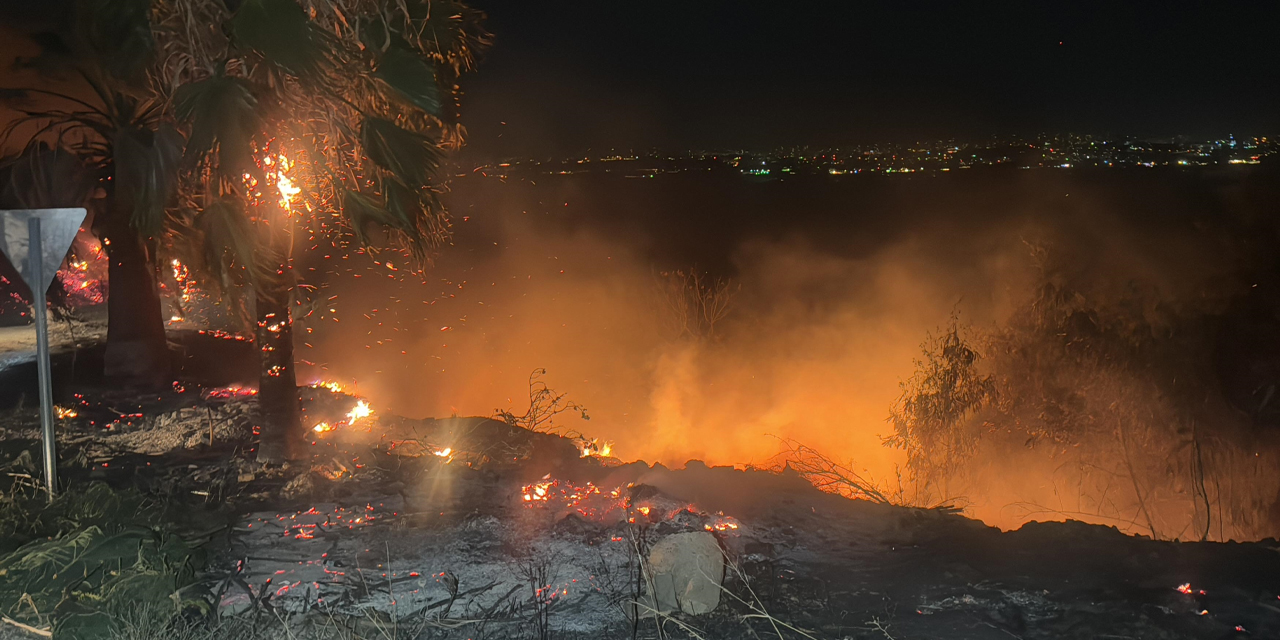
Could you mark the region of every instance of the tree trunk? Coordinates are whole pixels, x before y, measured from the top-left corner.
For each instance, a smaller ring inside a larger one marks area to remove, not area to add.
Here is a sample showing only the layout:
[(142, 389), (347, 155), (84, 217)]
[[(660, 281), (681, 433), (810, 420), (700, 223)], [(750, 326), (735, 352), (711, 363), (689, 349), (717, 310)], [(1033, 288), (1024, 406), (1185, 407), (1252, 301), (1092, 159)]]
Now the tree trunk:
[(260, 359), (260, 375), (258, 399), (262, 418), (260, 446), (258, 452), (258, 462), (278, 463), (303, 457), (306, 451), (294, 362), (294, 351), (292, 322), (289, 304), (293, 281), (291, 273), (282, 268), (287, 273), (263, 283), (255, 301), (257, 328), (257, 342)]
[(98, 230), (108, 257), (108, 331), (103, 374), (108, 380), (124, 385), (150, 385), (167, 383), (170, 370), (170, 360), (161, 309), (161, 303), (148, 250), (138, 233), (126, 223), (114, 222)]

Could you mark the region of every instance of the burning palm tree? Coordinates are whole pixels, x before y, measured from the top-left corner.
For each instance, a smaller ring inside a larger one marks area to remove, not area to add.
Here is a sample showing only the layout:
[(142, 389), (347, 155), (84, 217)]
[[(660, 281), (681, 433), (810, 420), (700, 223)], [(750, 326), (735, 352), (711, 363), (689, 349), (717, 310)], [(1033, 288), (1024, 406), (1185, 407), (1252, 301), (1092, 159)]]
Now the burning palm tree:
[(200, 265), (226, 293), (243, 286), (252, 292), (261, 363), (259, 399), (267, 422), (259, 459), (276, 460), (294, 455), (306, 434), (300, 420), (294, 368), (291, 302), (299, 281), (293, 269), (295, 252), (306, 236), (330, 233), (338, 243), (388, 244), (407, 251), (421, 267), (448, 234), (448, 221), (439, 200), (438, 167), (445, 152), (460, 145), (465, 131), (457, 121), (457, 79), (472, 69), (490, 39), (481, 26), (483, 14), (453, 0), (333, 0), (329, 1), (259, 0), (220, 3), (195, 0), (165, 0), (155, 4), (153, 29), (162, 61), (152, 78), (188, 134), (177, 216), (203, 247)]
[[(76, 67), (96, 98), (40, 92), (65, 106), (27, 110), (24, 121), (40, 124), (31, 140), (50, 137), (69, 146), (98, 169), (111, 203), (96, 225), (111, 253), (111, 327), (129, 327), (163, 343), (162, 319), (154, 282), (154, 246), (161, 229), (170, 231), (177, 248), (188, 248), (204, 280), (232, 299), (242, 291), (251, 294), (261, 363), (259, 397), (266, 420), (260, 458), (276, 461), (297, 452), (303, 436), (294, 368), (291, 302), (300, 282), (294, 273), (294, 254), (304, 237), (329, 234), (336, 243), (383, 244), (403, 249), (422, 267), (449, 232), (437, 170), (445, 152), (461, 145), (465, 131), (457, 121), (457, 82), (489, 44), (482, 13), (454, 0), (82, 0), (69, 41), (76, 43)], [(149, 278), (130, 288), (130, 274)], [(19, 92), (10, 98), (28, 98), (34, 92)], [(151, 297), (129, 295), (134, 288)]]

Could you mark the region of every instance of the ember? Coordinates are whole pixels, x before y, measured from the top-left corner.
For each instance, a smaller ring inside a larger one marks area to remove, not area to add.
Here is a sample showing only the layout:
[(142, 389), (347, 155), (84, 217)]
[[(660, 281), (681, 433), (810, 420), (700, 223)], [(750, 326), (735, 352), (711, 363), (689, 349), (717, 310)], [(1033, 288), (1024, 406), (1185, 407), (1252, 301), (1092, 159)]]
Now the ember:
[(247, 397), (257, 395), (258, 390), (254, 388), (233, 385), (225, 387), (206, 390), (203, 396), (206, 399), (228, 399), (242, 397)]

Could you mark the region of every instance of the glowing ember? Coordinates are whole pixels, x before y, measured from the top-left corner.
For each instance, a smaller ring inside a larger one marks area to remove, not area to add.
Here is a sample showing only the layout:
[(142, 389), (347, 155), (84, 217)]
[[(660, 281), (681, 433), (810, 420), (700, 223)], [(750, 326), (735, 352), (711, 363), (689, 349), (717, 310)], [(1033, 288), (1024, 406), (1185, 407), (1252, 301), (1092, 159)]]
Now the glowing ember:
[(606, 492), (589, 482), (584, 485), (579, 486), (567, 481), (552, 479), (547, 475), (539, 482), (522, 487), (521, 495), (523, 503), (528, 507), (538, 506), (569, 509), (587, 518), (602, 518), (615, 511), (626, 509), (627, 501), (621, 488)]
[(451, 447), (446, 447), (446, 448), (432, 452), (437, 456), (440, 457), (449, 457), (452, 453)]
[(1175, 588), (1181, 593), (1188, 594), (1192, 593), (1190, 583), (1185, 583)]
[(323, 433), (331, 431), (335, 428), (327, 422), (320, 422), (313, 427), (313, 431), (319, 433)]
[(201, 329), (197, 331), (198, 334), (226, 340), (231, 340), (243, 342), (253, 341), (251, 336), (236, 334), (218, 329), (206, 330)]
[[(105, 285), (102, 279), (105, 275), (107, 260), (102, 246), (82, 229), (76, 240), (77, 248), (74, 252), (73, 257), (69, 258), (64, 269), (59, 269), (57, 274), (66, 297), (66, 304), (72, 308), (101, 304), (105, 301)], [(0, 284), (7, 284), (7, 280), (0, 280)]]
[(204, 399), (228, 399), (240, 397), (247, 397), (257, 395), (258, 390), (253, 388), (242, 387), (238, 385), (231, 386), (207, 390), (204, 394)]
[(371, 416), (373, 412), (367, 402), (363, 400), (358, 400), (356, 404), (347, 415), (347, 419), (348, 424), (354, 424), (360, 420)]
[(73, 408), (64, 407), (55, 405), (54, 408), (57, 419), (66, 419), (78, 417), (78, 412)]
[(718, 513), (713, 521), (703, 526), (708, 531), (718, 531), (722, 532), (736, 530), (740, 527), (739, 523), (733, 518), (722, 513)]

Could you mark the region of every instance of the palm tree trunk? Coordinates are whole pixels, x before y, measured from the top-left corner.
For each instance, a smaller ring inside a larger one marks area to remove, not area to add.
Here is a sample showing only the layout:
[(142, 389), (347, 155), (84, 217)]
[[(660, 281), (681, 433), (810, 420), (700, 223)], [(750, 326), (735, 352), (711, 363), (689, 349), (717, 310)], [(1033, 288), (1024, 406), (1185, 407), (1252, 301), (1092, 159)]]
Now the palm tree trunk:
[(108, 379), (125, 385), (149, 385), (166, 383), (170, 372), (170, 360), (161, 309), (161, 303), (148, 250), (138, 233), (126, 223), (108, 222), (99, 232), (108, 257), (108, 331), (103, 375)]
[(289, 305), (293, 282), (292, 274), (285, 268), (281, 268), (285, 275), (272, 278), (260, 286), (255, 302), (257, 325), (257, 341), (260, 358), (260, 374), (258, 400), (263, 422), (258, 457), (259, 462), (278, 463), (303, 457), (305, 444), (295, 370), (292, 322)]

